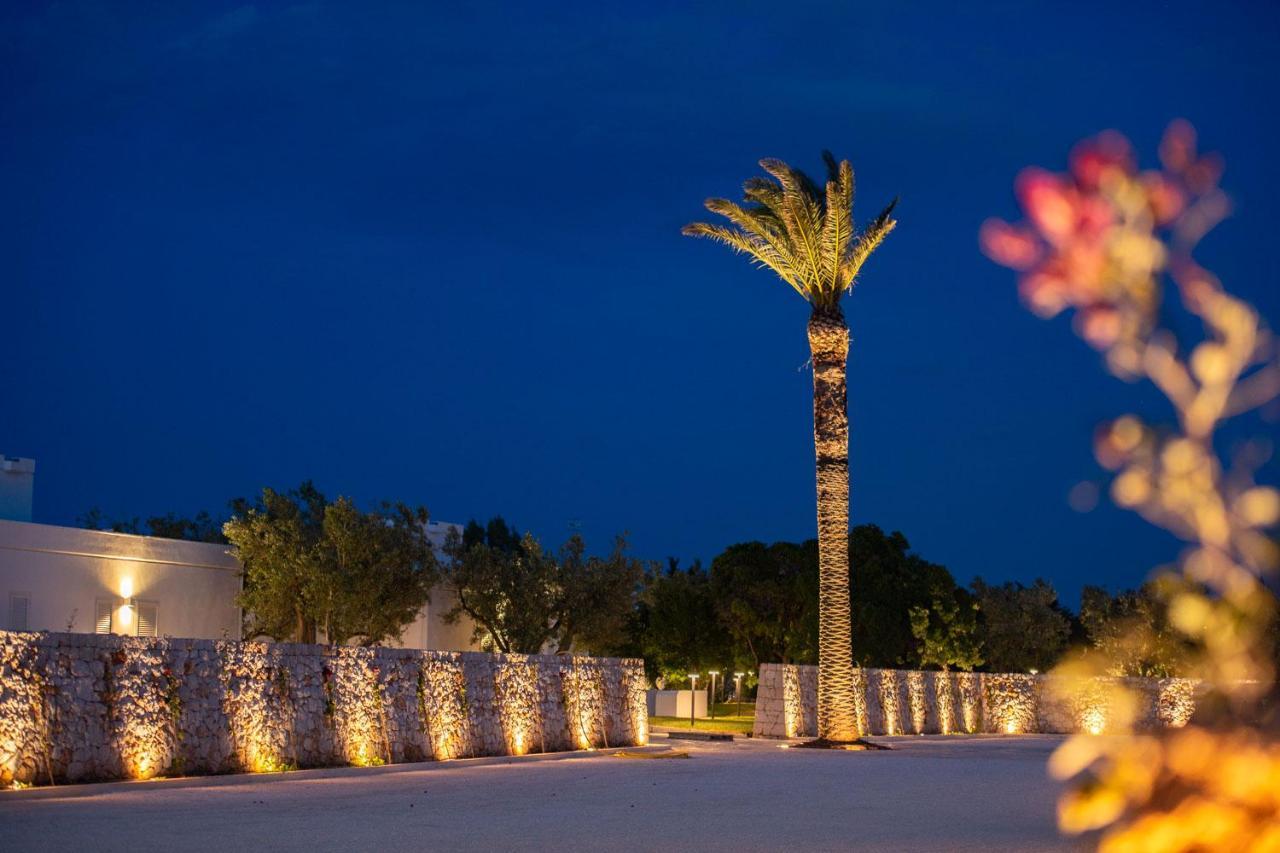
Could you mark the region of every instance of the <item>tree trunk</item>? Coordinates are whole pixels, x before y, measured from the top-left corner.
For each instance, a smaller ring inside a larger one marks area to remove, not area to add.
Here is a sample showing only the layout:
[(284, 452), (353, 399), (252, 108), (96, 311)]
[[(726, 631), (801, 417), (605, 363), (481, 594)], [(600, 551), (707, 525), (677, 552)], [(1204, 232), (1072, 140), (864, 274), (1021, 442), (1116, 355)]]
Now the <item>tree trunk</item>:
[(814, 311), (808, 325), (814, 380), (814, 414), (819, 562), (819, 653), (817, 725), (819, 738), (834, 741), (850, 741), (858, 738), (852, 657), (848, 538), (849, 528), (849, 488), (847, 391), (846, 372), (850, 333), (839, 307), (828, 311)]

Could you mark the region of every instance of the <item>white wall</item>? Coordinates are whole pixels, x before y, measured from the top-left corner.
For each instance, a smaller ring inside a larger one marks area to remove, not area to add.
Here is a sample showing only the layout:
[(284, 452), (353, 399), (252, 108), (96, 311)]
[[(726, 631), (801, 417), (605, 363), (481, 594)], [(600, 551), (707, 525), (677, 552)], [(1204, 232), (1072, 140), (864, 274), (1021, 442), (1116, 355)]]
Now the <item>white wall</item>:
[[(12, 595), (29, 595), (28, 630), (41, 630), (93, 633), (97, 599), (113, 599), (116, 610), (128, 598), (157, 604), (157, 632), (163, 636), (215, 639), (240, 637), (240, 617), (234, 599), (240, 587), (239, 565), (227, 552), (226, 546), (12, 521), (0, 520), (0, 626), (10, 628)], [(134, 633), (137, 619), (126, 628), (116, 616), (113, 633)]]
[(423, 609), (416, 620), (406, 627), (398, 643), (392, 642), (387, 645), (409, 648), (449, 651), (475, 651), (480, 649), (472, 640), (474, 622), (464, 615), (456, 624), (450, 625), (445, 623), (442, 616), (456, 604), (456, 595), (444, 587), (437, 587), (431, 591), (431, 600)]
[(649, 715), (674, 717), (686, 719), (690, 717), (690, 703), (692, 698), (694, 718), (708, 718), (707, 692), (704, 688), (696, 691), (684, 690), (657, 690), (649, 689), (646, 696)]
[[(235, 598), (240, 589), (240, 564), (230, 555), (228, 546), (38, 524), (0, 520), (0, 629), (17, 629), (11, 622), (11, 600), (16, 594), (29, 599), (26, 629), (91, 633), (95, 631), (95, 608), (98, 599), (113, 599), (113, 633), (136, 633), (136, 614), (127, 627), (121, 624), (119, 609), (128, 599), (156, 603), (159, 635), (197, 639), (239, 639), (242, 624)], [(471, 640), (473, 623), (465, 617), (454, 625), (445, 624), (441, 617), (456, 601), (450, 591), (438, 587), (418, 618), (404, 630), (398, 647), (468, 652), (478, 648)], [(433, 524), (432, 539), (443, 541), (444, 524)]]

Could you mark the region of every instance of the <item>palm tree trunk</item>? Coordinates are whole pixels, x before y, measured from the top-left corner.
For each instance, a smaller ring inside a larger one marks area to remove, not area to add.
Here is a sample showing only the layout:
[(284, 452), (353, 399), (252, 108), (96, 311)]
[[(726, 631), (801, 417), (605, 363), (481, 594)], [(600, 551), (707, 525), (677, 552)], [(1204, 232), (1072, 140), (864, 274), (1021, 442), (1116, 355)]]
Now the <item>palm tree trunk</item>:
[(813, 312), (807, 327), (813, 365), (819, 571), (819, 653), (817, 725), (819, 738), (832, 741), (851, 741), (858, 738), (852, 658), (848, 539), (849, 525), (849, 487), (847, 391), (846, 372), (850, 332), (839, 308)]

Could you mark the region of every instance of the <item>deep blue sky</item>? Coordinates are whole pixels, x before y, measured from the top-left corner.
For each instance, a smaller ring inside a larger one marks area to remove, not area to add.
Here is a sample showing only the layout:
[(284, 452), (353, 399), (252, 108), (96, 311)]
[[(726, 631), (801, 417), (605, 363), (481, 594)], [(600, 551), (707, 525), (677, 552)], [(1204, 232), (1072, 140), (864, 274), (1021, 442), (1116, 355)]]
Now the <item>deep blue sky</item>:
[(1239, 208), (1200, 253), (1231, 287), (1280, 318), (1274, 231), (1280, 208), (1278, 84), (1280, 15), (1270, 3), (1018, 3), (743, 4), (443, 4), (357, 9), (358, 4), (7, 4), (0, 14), (0, 224), (4, 319), (0, 334), (0, 453), (37, 457), (36, 521), (67, 524), (91, 505), (124, 516), (223, 508), (227, 498), (313, 478), (327, 493), (422, 502), (445, 521), (501, 514), (557, 542), (576, 518), (594, 546), (627, 529), (638, 556), (708, 559), (734, 540), (807, 538), (815, 532), (805, 304), (787, 287), (720, 248), (678, 235), (707, 195), (732, 195), (764, 155), (818, 170), (823, 146), (853, 160), (862, 221), (898, 193), (901, 223), (845, 305), (855, 336), (850, 375), (854, 520), (903, 530), (918, 550), (965, 580), (1047, 577), (1073, 602), (1082, 583), (1133, 585), (1177, 547), (1134, 517), (1108, 508), (1077, 515), (1064, 500), (1074, 482), (1100, 476), (1089, 446), (1094, 423), (1131, 409), (1166, 417), (1155, 394), (1111, 379), (1064, 321), (1040, 322), (1018, 305), (1012, 275), (979, 255), (975, 232), (986, 215), (1015, 216), (1010, 181), (1023, 164), (1061, 166), (1074, 139), (1117, 126), (1150, 156), (1167, 120), (1186, 115), (1229, 160), (1225, 182)]

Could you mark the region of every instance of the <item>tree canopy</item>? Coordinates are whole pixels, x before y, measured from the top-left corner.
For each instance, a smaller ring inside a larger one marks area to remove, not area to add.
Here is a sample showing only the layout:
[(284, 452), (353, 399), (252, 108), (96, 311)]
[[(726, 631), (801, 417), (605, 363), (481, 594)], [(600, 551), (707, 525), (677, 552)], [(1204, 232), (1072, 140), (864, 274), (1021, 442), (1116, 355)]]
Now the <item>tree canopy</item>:
[(683, 683), (690, 672), (704, 672), (718, 667), (726, 671), (735, 664), (733, 642), (718, 613), (709, 574), (697, 560), (688, 569), (682, 569), (677, 559), (671, 558), (665, 570), (649, 567), (633, 630), (639, 635), (632, 642), (633, 653), (641, 653), (646, 663), (646, 669), (651, 678), (661, 677), (671, 684)]
[(867, 524), (854, 527), (849, 535), (854, 658), (860, 665), (875, 667), (920, 666), (919, 644), (912, 630), (910, 612), (912, 608), (931, 608), (935, 599), (945, 600), (957, 590), (954, 579), (944, 566), (928, 561), (911, 551), (910, 544), (901, 532), (886, 534), (879, 526)]
[(1070, 621), (1057, 605), (1058, 596), (1053, 586), (1039, 578), (1029, 587), (1016, 582), (1007, 582), (999, 586), (990, 586), (978, 577), (970, 586), (978, 602), (980, 614), (980, 632), (989, 670), (999, 672), (1024, 672), (1034, 669), (1046, 671), (1060, 658), (1067, 645), (1071, 627)]
[[(713, 560), (710, 571), (669, 569), (646, 578), (642, 618), (636, 621), (646, 636), (633, 645), (660, 662), (658, 668), (678, 676), (714, 666), (753, 669), (766, 662), (815, 663), (817, 659), (818, 559), (816, 540), (799, 543), (747, 542), (729, 546)], [(980, 662), (973, 602), (945, 568), (915, 555), (902, 533), (886, 534), (875, 525), (862, 525), (851, 530), (848, 544), (853, 572), (851, 591), (854, 630), (853, 653), (860, 665), (883, 667), (928, 665), (972, 668)], [(934, 614), (920, 638), (912, 631), (911, 608)]]
[(285, 493), (266, 488), (257, 502), (236, 501), (237, 513), (224, 526), (224, 531), (242, 565), (245, 585), (238, 599), (245, 612), (246, 636), (267, 636), (277, 640), (316, 642), (321, 633), (329, 643), (379, 644), (399, 637), (405, 627), (417, 617), (438, 577), (438, 565), (426, 534), (427, 510), (399, 504), (384, 504), (375, 512), (362, 512), (347, 497), (331, 502), (309, 481)]
[(927, 607), (917, 606), (908, 610), (912, 633), (917, 642), (916, 652), (922, 668), (937, 667), (945, 671), (954, 667), (961, 670), (970, 671), (982, 664), (981, 640), (978, 634), (977, 615), (978, 605), (961, 589), (936, 588), (933, 593), (931, 605)]
[(746, 653), (744, 663), (757, 668), (761, 662), (810, 663), (817, 660), (818, 600), (818, 558), (816, 541), (812, 540), (801, 544), (749, 542), (731, 546), (714, 559), (710, 573), (710, 592), (713, 597), (716, 615), (738, 648)]
[(619, 536), (609, 557), (586, 556), (583, 539), (572, 536), (556, 554), (546, 551), (529, 532), (522, 536), (498, 516), (483, 526), (472, 520), (461, 535), (451, 534), (444, 549), (449, 558), (444, 570), (443, 579), (456, 596), (456, 604), (443, 615), (447, 622), (457, 622), (465, 613), (475, 624), (474, 639), (486, 648), (501, 652), (536, 653), (551, 645), (560, 651), (592, 651), (622, 644), (643, 576), (643, 564), (625, 555), (626, 540)]
[(77, 525), (90, 530), (107, 530), (113, 532), (152, 536), (162, 538), (211, 543), (226, 543), (227, 540), (222, 531), (223, 522), (218, 521), (209, 513), (203, 510), (191, 517), (175, 515), (172, 511), (164, 515), (148, 517), (144, 523), (137, 517), (111, 520), (99, 507), (94, 507), (76, 518)]
[(1091, 648), (1111, 663), (1111, 672), (1115, 675), (1157, 677), (1171, 677), (1181, 674), (1190, 649), (1186, 637), (1174, 629), (1168, 622), (1165, 603), (1156, 584), (1146, 584), (1136, 590), (1124, 590), (1113, 595), (1103, 588), (1087, 585), (1082, 592), (1080, 618)]

